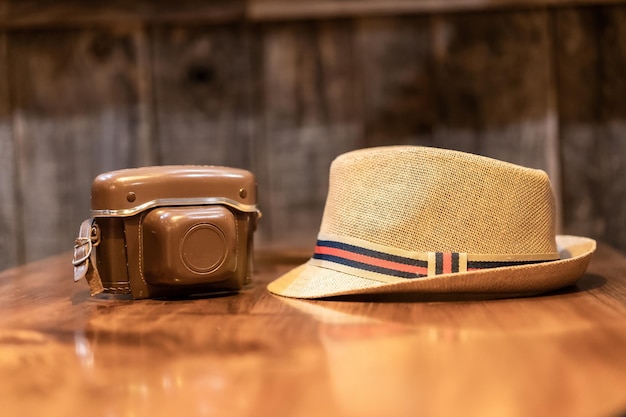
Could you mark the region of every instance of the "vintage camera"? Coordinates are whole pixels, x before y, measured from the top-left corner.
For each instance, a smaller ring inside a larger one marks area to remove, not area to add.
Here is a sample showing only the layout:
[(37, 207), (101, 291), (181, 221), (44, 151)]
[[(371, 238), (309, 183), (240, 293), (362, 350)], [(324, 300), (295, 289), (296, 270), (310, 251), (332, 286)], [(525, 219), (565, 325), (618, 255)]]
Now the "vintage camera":
[(252, 173), (241, 169), (210, 166), (161, 166), (120, 170), (101, 174), (93, 181), (91, 193), (91, 218), (83, 222), (74, 249), (74, 280), (87, 277), (92, 295), (102, 292), (132, 295), (134, 299), (157, 297), (178, 296), (218, 291), (237, 291), (249, 280), (251, 275), (253, 235), (260, 215), (256, 202), (256, 183)]

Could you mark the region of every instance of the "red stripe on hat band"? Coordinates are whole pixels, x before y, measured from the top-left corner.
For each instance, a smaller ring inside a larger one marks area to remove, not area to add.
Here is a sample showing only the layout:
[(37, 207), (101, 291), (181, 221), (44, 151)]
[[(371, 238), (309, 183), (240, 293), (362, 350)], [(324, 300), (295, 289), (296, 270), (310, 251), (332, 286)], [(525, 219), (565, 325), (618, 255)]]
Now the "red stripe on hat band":
[(443, 274), (451, 273), (452, 271), (452, 253), (450, 252), (443, 252)]
[(393, 270), (418, 274), (425, 275), (428, 273), (428, 268), (394, 262), (376, 258), (336, 248), (321, 246), (315, 246), (315, 253), (335, 256), (350, 260)]

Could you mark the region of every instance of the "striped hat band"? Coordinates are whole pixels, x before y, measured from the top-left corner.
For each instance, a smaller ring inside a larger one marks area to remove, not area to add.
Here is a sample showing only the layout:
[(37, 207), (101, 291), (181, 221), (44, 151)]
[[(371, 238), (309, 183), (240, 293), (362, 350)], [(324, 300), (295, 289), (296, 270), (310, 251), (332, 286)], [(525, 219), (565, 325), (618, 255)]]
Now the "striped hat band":
[(559, 253), (521, 254), (471, 254), (460, 252), (413, 252), (372, 243), (364, 240), (350, 237), (320, 234), (310, 264), (383, 282), (394, 282), (400, 279), (412, 279), (452, 273), (461, 273), (489, 268), (507, 267), (512, 266), (558, 260)]

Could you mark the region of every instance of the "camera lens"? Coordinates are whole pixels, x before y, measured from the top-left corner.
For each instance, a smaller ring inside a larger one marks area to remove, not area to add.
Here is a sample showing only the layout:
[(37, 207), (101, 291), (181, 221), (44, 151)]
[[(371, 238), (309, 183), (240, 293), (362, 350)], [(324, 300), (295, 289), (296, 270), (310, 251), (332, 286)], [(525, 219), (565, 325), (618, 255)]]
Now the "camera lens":
[(200, 273), (208, 273), (213, 271), (220, 267), (226, 256), (226, 239), (223, 232), (213, 224), (198, 224), (188, 230), (181, 242), (180, 249), (182, 260), (186, 267), (195, 272)]

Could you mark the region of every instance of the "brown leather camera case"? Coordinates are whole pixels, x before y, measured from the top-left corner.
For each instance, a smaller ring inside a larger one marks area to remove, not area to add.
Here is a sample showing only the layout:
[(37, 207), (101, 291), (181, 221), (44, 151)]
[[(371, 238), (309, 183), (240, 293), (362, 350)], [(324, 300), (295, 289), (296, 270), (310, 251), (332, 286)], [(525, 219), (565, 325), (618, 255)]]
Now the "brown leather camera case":
[(75, 275), (86, 272), (93, 294), (99, 292), (130, 294), (135, 298), (185, 295), (217, 291), (239, 290), (249, 279), (251, 274), (253, 233), (260, 215), (256, 203), (256, 184), (253, 174), (242, 169), (208, 166), (163, 166), (120, 170), (99, 175), (93, 182), (91, 198), (92, 218), (91, 228), (83, 227), (75, 248)]

